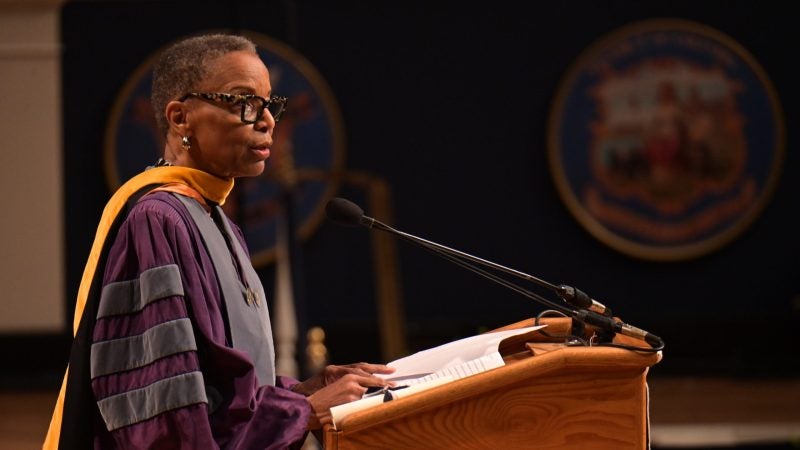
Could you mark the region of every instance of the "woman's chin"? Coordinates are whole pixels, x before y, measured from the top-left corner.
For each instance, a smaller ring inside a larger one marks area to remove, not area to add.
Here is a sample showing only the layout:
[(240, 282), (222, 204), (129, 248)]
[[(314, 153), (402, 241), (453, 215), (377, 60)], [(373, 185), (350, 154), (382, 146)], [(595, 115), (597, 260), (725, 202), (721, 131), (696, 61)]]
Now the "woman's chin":
[(260, 175), (264, 172), (266, 164), (264, 160), (249, 164), (240, 171), (235, 177), (255, 177)]

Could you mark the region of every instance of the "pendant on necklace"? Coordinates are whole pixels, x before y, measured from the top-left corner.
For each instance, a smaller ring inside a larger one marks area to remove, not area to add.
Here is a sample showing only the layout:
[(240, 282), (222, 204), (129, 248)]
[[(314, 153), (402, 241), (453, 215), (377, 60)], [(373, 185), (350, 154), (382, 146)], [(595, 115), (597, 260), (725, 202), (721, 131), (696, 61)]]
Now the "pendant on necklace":
[(246, 289), (245, 296), (245, 300), (247, 305), (250, 306), (254, 306), (259, 307), (260, 305), (260, 300), (258, 294), (250, 288), (249, 287)]
[(247, 288), (245, 292), (245, 299), (246, 303), (248, 306), (252, 306), (254, 301), (254, 295), (253, 291), (249, 288)]

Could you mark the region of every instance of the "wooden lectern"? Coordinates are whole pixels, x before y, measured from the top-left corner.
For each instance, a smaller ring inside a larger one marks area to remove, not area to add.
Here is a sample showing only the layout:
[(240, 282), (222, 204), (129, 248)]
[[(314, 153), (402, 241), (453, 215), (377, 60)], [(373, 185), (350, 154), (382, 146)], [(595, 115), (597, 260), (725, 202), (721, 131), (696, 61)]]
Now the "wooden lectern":
[[(539, 331), (507, 339), (500, 345), (500, 352), (506, 362), (505, 366), (465, 378), (416, 394), (351, 414), (337, 424), (337, 429), (327, 425), (324, 431), (324, 445), (327, 450), (375, 449), (597, 449), (617, 450), (649, 448), (648, 397), (646, 378), (649, 367), (660, 361), (661, 353), (646, 353), (611, 347), (577, 347), (558, 344)], [(566, 334), (570, 326), (570, 319), (541, 319), (549, 326), (543, 330), (552, 335)], [(613, 342), (642, 347), (647, 343), (617, 334)], [(501, 328), (506, 329), (533, 326), (531, 319)]]

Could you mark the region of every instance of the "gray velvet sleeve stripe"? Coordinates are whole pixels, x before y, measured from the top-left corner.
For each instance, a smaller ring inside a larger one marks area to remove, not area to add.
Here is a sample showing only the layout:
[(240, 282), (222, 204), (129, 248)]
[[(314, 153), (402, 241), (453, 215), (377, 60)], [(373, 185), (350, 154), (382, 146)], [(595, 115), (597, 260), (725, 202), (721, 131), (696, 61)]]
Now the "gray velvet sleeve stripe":
[(166, 356), (178, 353), (197, 349), (191, 322), (188, 318), (182, 318), (157, 325), (139, 335), (94, 343), (91, 347), (91, 378), (141, 367)]
[(176, 263), (150, 269), (143, 272), (138, 279), (111, 283), (105, 286), (102, 291), (100, 303), (97, 315), (97, 319), (109, 316), (136, 312), (141, 310), (150, 302), (166, 297), (178, 295), (183, 296), (184, 292), (180, 271)]
[(109, 431), (111, 431), (149, 419), (167, 411), (200, 403), (207, 403), (203, 377), (200, 372), (191, 372), (160, 380), (150, 385), (106, 398), (97, 402), (100, 412)]

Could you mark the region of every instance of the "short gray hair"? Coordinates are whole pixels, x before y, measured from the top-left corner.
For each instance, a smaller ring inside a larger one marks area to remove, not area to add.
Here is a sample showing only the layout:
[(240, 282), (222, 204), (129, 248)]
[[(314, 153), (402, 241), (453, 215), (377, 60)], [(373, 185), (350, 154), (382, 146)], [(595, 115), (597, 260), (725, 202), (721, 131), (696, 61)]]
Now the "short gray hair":
[(167, 103), (191, 91), (206, 77), (208, 65), (217, 58), (229, 53), (237, 51), (248, 51), (256, 54), (256, 46), (250, 39), (241, 36), (225, 34), (208, 34), (183, 39), (167, 47), (159, 56), (153, 70), (151, 101), (155, 116), (155, 120), (162, 135), (166, 135), (169, 127), (165, 115), (165, 110)]

